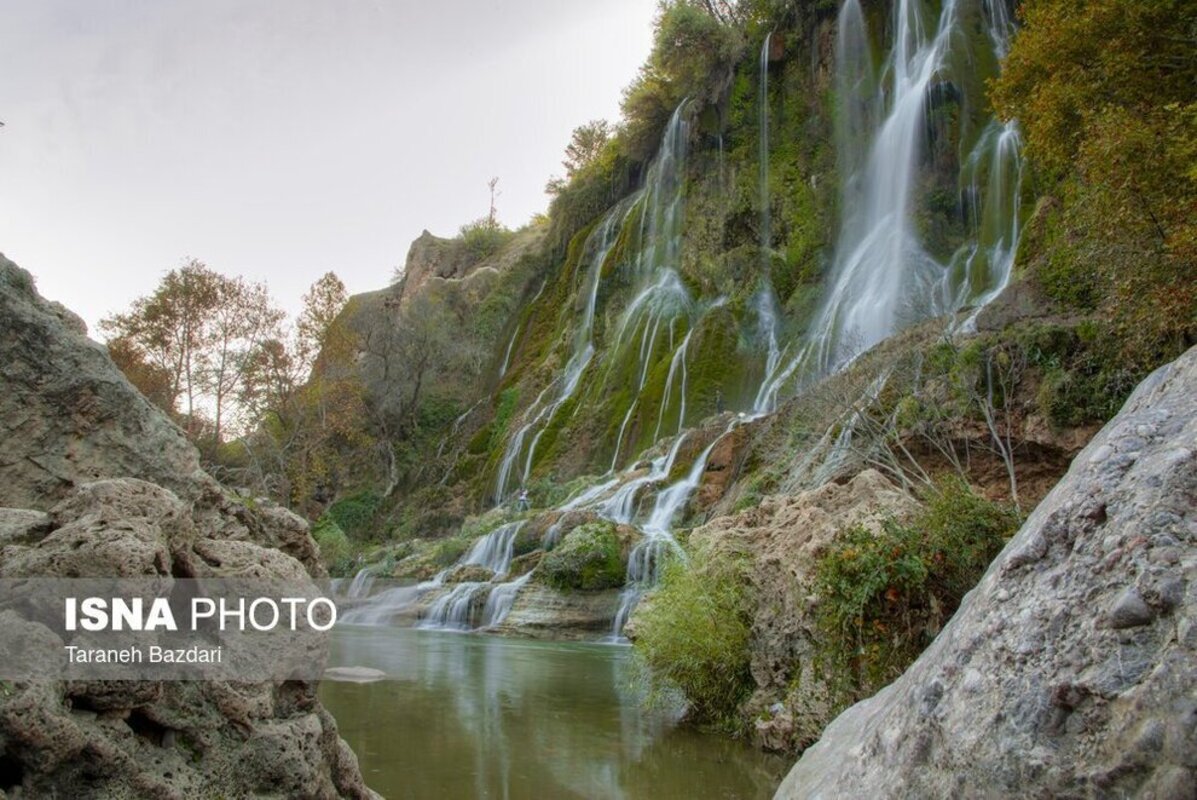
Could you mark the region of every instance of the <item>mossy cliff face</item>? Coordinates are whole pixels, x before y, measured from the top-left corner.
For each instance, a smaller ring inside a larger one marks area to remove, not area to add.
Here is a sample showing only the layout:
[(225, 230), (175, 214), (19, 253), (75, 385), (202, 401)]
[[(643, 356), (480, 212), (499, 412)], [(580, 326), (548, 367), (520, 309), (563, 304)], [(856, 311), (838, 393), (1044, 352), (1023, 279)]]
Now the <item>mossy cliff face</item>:
[[(575, 352), (578, 319), (585, 314), (590, 288), (595, 294), (593, 330), (589, 339), (595, 352), (573, 393), (530, 432), (516, 459), (519, 484), (529, 459), (528, 482), (541, 497), (574, 477), (624, 466), (655, 442), (724, 409), (749, 408), (764, 372), (764, 355), (754, 301), (766, 268), (787, 308), (811, 309), (817, 294), (837, 192), (827, 103), (828, 21), (808, 24), (778, 48), (771, 63), (770, 118), (774, 139), (767, 199), (777, 222), (767, 251), (760, 244), (758, 62), (746, 56), (721, 80), (724, 87), (716, 99), (684, 108), (652, 168), (645, 170), (647, 187), (613, 212), (622, 216), (608, 242), (598, 243), (601, 220), (580, 228), (545, 274), (539, 298), (521, 309), (508, 327), (514, 332), (508, 368), (483, 414), (491, 420), (473, 433), (468, 449), (484, 466), (473, 474), (457, 469), (476, 503), (494, 502), (496, 474), (518, 428), (536, 415), (535, 398), (559, 391), (561, 374)], [(670, 285), (645, 297), (664, 269), (671, 271)], [(529, 460), (534, 434), (540, 435)], [(597, 272), (597, 287), (588, 281)]]
[[(791, 359), (818, 313), (835, 257), (846, 169), (856, 168), (835, 143), (844, 140), (844, 87), (837, 83), (837, 5), (807, 2), (783, 9), (758, 9), (717, 48), (699, 78), (692, 69), (654, 97), (676, 104), (657, 115), (656, 146), (600, 156), (556, 198), (547, 227), (521, 233), (485, 259), (473, 261), (464, 240), (450, 242), (423, 235), (413, 246), (405, 280), (389, 290), (356, 298), (350, 319), (362, 343), (357, 358), (382, 441), (372, 481), (397, 491), (377, 525), (379, 537), (447, 533), (467, 514), (509, 499), (522, 483), (543, 503), (576, 478), (625, 467), (653, 445), (723, 410), (753, 411), (774, 358)], [(975, 230), (976, 210), (960, 185), (964, 164), (992, 120), (982, 80), (995, 71), (983, 2), (958, 2), (959, 21), (933, 92), (911, 203), (912, 225), (929, 255), (948, 263)], [(442, 355), (430, 373), (418, 411), (413, 411), (410, 343), (421, 335), (402, 319), (431, 316), (439, 330), (452, 329), (451, 356)], [(886, 54), (891, 3), (864, 2), (868, 57), (877, 73)], [(985, 171), (979, 167), (968, 186), (984, 186)]]

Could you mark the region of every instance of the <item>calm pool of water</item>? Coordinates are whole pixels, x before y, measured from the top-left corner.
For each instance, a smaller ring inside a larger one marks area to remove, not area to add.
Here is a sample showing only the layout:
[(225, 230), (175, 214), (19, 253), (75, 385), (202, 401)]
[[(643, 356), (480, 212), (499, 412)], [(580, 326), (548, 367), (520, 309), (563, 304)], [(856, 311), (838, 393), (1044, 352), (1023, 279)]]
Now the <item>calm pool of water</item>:
[(677, 726), (671, 713), (643, 710), (630, 687), (629, 649), (616, 646), (540, 642), (397, 628), (337, 626), (333, 642), (332, 665), (373, 667), (387, 672), (389, 680), (367, 684), (324, 682), (320, 694), (357, 756), (368, 784), (388, 798), (620, 798), (661, 800), (703, 798), (770, 798), (789, 762), (737, 743)]

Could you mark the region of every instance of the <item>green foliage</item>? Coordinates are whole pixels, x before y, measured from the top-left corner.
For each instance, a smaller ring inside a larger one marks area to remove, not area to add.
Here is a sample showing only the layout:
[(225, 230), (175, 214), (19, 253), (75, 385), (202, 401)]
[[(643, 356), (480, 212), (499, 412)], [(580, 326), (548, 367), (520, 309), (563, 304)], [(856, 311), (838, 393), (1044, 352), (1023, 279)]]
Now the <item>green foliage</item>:
[(444, 567), (452, 566), (465, 554), (472, 544), (472, 540), (462, 536), (455, 536), (440, 541), (432, 551), (432, 560), (438, 565)]
[(753, 688), (748, 647), (751, 634), (751, 601), (746, 560), (740, 556), (716, 555), (702, 550), (694, 555), (688, 567), (675, 562), (666, 569), (662, 582), (635, 615), (635, 653), (646, 665), (651, 687), (658, 691), (680, 690), (689, 703), (692, 717), (699, 722), (730, 725), (737, 707)]
[(615, 533), (614, 525), (608, 522), (592, 522), (575, 528), (542, 560), (541, 569), (546, 581), (554, 587), (565, 590), (597, 590), (615, 588), (622, 585), (625, 579), (625, 566), (620, 554), (620, 545)]
[(334, 520), (327, 514), (320, 518), (312, 528), (312, 534), (318, 546), (321, 559), (332, 576), (345, 576), (352, 570), (354, 549), (346, 534)]
[(1024, 24), (1014, 41), (1003, 72), (992, 88), (993, 101), (1002, 115), (1018, 119), (1026, 134), (1028, 152), (1059, 205), (1044, 208), (1038, 231), (1033, 228), (1023, 249), (1050, 297), (1081, 309), (1096, 308), (1116, 326), (1124, 362), (1139, 375), (1179, 354), (1197, 339), (1197, 136), (1197, 103), (1192, 92), (1197, 79), (1193, 32), (1197, 27), (1197, 6), (1186, 0), (1029, 0), (1020, 6)]
[(949, 479), (927, 495), (925, 507), (908, 521), (884, 520), (878, 533), (859, 525), (848, 529), (834, 542), (816, 566), (815, 585), (819, 600), (816, 614), (825, 651), (824, 673), (840, 684), (844, 703), (871, 693), (896, 678), (916, 658), (983, 573), (1020, 521), (1014, 510), (983, 499), (961, 481)]
[(1104, 422), (1115, 415), (1141, 377), (1121, 360), (1121, 345), (1109, 323), (1099, 319), (1071, 327), (1034, 324), (1021, 327), (1012, 332), (1010, 345), (1025, 353), (1029, 363), (1040, 369), (1040, 379), (1035, 401), (1039, 413), (1058, 429)]
[(695, 97), (706, 90), (715, 72), (728, 69), (738, 55), (740, 44), (738, 30), (713, 16), (703, 3), (692, 0), (675, 0), (667, 5), (663, 5), (656, 26), (653, 52), (650, 58), (650, 67), (664, 76), (677, 99), (688, 96)]
[(494, 418), (492, 422), (488, 444), (488, 449), (494, 450), (502, 446), (506, 438), (507, 431), (518, 404), (519, 392), (517, 388), (510, 388), (500, 392)]
[(634, 184), (633, 165), (624, 152), (622, 138), (618, 137), (608, 141), (590, 161), (578, 169), (567, 183), (555, 183), (550, 187), (555, 195), (550, 205), (550, 243), (560, 251), (582, 230), (593, 223), (603, 212), (632, 189)]
[(459, 233), (462, 243), (473, 262), (481, 261), (495, 254), (514, 236), (513, 232), (495, 223), (487, 217), (483, 217), (461, 226)]
[(365, 490), (336, 501), (328, 509), (325, 516), (349, 537), (355, 540), (371, 539), (373, 521), (381, 503), (381, 496), (370, 490)]

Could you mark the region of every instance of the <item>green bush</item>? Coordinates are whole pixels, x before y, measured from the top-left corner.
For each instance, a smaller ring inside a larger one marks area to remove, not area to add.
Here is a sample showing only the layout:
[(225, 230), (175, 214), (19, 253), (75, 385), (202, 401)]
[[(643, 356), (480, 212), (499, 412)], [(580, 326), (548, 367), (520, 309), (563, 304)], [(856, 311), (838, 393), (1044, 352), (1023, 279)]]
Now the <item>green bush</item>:
[(376, 492), (366, 490), (333, 502), (325, 514), (351, 539), (360, 540), (367, 539), (372, 531), (372, 522), (381, 502), (381, 498)]
[(954, 613), (965, 593), (972, 588), (1018, 524), (1019, 516), (1011, 509), (979, 497), (964, 482), (948, 479), (927, 496), (925, 506), (907, 522), (887, 519), (876, 533), (861, 525), (846, 530), (827, 551), (816, 567), (815, 584), (819, 602), (816, 613), (825, 652), (824, 672), (842, 682), (845, 703), (872, 693), (900, 675), (934, 637), (943, 621)]
[(567, 590), (599, 590), (619, 587), (624, 584), (626, 568), (620, 554), (620, 546), (615, 534), (614, 525), (608, 522), (591, 522), (574, 529), (547, 555), (542, 563), (542, 569), (547, 582), (557, 588)]
[(353, 565), (354, 548), (343, 530), (329, 515), (325, 514), (312, 526), (312, 534), (318, 546), (321, 559), (332, 576), (343, 576), (348, 574)]
[(438, 543), (433, 551), (432, 556), (433, 561), (440, 566), (447, 567), (454, 565), (466, 552), (472, 544), (472, 540), (457, 536), (444, 539)]
[(676, 561), (667, 568), (660, 585), (636, 615), (634, 650), (645, 667), (651, 690), (667, 694), (676, 688), (688, 701), (692, 718), (699, 722), (732, 725), (736, 708), (753, 689), (748, 648), (751, 629), (751, 601), (748, 590), (747, 560), (740, 556), (712, 556), (699, 552), (688, 567)]
[(470, 257), (473, 262), (481, 261), (498, 252), (514, 235), (511, 231), (484, 217), (464, 225), (460, 228), (460, 238)]

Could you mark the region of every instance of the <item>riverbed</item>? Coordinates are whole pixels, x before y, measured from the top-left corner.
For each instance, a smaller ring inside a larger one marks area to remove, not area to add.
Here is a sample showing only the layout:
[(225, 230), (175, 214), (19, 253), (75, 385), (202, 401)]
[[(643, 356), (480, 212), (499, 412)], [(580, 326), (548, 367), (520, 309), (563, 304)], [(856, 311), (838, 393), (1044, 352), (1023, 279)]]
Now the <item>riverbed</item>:
[(630, 650), (626, 646), (549, 642), (403, 628), (338, 626), (333, 636), (331, 665), (371, 667), (387, 673), (387, 680), (370, 683), (323, 682), (319, 695), (337, 720), (341, 735), (355, 751), (369, 786), (389, 798), (619, 798), (657, 800), (704, 798), (770, 798), (789, 762), (728, 739), (678, 725), (676, 708), (646, 708), (640, 700)]

